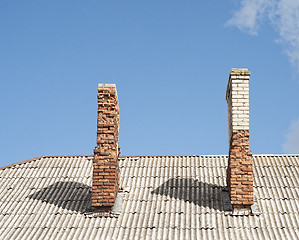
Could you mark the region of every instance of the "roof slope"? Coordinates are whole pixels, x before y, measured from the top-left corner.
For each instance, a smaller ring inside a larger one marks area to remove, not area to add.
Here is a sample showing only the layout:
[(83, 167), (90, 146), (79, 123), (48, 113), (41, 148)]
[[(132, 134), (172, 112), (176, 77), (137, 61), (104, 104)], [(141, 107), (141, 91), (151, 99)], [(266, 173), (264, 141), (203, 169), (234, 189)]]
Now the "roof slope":
[(283, 155), (254, 156), (254, 190), (261, 213), (261, 216), (231, 216), (224, 213), (222, 203), (222, 190), (225, 185), (225, 180), (227, 161), (227, 156), (144, 156), (120, 157), (121, 186), (126, 187), (129, 191), (125, 193), (119, 217), (89, 217), (84, 214), (88, 209), (90, 203), (92, 167), (92, 156), (70, 156), (42, 157), (0, 170), (0, 239), (214, 239), (296, 239), (299, 234), (298, 226), (299, 200), (299, 156)]

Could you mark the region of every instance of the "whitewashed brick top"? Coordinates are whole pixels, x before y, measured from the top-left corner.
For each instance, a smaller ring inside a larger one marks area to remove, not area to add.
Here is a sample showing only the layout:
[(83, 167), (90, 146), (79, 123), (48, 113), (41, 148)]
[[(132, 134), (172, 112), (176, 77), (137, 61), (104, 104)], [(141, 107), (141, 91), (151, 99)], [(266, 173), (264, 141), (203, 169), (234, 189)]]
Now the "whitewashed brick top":
[(116, 88), (116, 84), (98, 84), (98, 88)]
[(246, 69), (232, 69), (230, 73), (229, 80), (227, 87), (226, 98), (228, 105), (228, 113), (229, 135), (230, 140), (232, 130), (249, 130), (249, 86), (250, 72)]
[(98, 91), (102, 90), (100, 89), (108, 88), (109, 89), (110, 88), (115, 89), (115, 94), (118, 102), (118, 97), (117, 93), (116, 84), (100, 84), (102, 83), (98, 84)]

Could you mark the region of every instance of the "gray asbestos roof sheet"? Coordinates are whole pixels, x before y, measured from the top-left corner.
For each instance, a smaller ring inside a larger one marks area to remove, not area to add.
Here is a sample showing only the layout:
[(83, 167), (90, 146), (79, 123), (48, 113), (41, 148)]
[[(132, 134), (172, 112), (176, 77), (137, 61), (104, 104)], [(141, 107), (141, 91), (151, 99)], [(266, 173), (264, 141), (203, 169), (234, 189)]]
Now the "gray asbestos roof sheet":
[(254, 190), (261, 213), (259, 216), (232, 216), (224, 213), (222, 203), (222, 190), (225, 185), (225, 177), (227, 162), (227, 156), (147, 156), (121, 157), (119, 162), (121, 174), (121, 186), (129, 190), (124, 195), (120, 215), (116, 217), (89, 217), (84, 214), (89, 207), (91, 194), (92, 156), (66, 156), (42, 157), (19, 164), (4, 168), (0, 172), (0, 239), (128, 239), (280, 239), (298, 239), (299, 187), (299, 155), (260, 155), (254, 157)]

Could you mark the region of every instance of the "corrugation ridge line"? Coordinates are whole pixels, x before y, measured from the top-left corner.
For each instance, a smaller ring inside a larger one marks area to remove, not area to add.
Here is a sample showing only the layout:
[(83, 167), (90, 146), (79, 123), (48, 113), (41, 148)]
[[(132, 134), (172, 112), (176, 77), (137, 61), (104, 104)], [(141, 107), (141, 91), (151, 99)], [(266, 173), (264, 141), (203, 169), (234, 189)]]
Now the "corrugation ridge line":
[(76, 228), (70, 228), (70, 230), (65, 239), (68, 240), (73, 240), (74, 238), (74, 236), (76, 232), (78, 229)]
[[(128, 171), (127, 172), (128, 179), (127, 177), (128, 181), (127, 182), (127, 186), (133, 187), (131, 186), (133, 186), (132, 182), (134, 177), (135, 178), (134, 174), (133, 176), (132, 174), (134, 170), (132, 167), (128, 166), (127, 167)], [(131, 164), (130, 161), (129, 163)]]
[(117, 228), (116, 225), (116, 223), (118, 219), (116, 218), (112, 218), (110, 223), (109, 224), (109, 231), (107, 233), (107, 238), (105, 239), (113, 239), (114, 234)]
[(63, 230), (64, 230), (62, 234), (61, 239), (66, 239), (70, 232), (70, 229), (68, 228), (63, 228)]
[(18, 235), (19, 237), (19, 232), (23, 229), (19, 227), (15, 227), (11, 229), (14, 230), (10, 232), (12, 233), (9, 235), (9, 239), (17, 239)]
[[(296, 213), (298, 214), (299, 213), (299, 209), (298, 202), (297, 200), (288, 200), (289, 202), (289, 204), (286, 204), (286, 207), (290, 208), (291, 210), (288, 212)], [(291, 208), (290, 207), (291, 205)]]
[(18, 204), (18, 202), (14, 201), (14, 197), (16, 189), (12, 189), (12, 190), (9, 194), (5, 200), (6, 204), (5, 205), (4, 211), (6, 212), (10, 212), (11, 208)]
[(60, 239), (55, 237), (60, 234), (61, 230), (60, 228), (56, 227), (52, 228), (48, 233), (48, 235), (47, 239)]
[(290, 167), (287, 167), (289, 172), (291, 173), (289, 174), (295, 177), (298, 178), (299, 174), (299, 170), (298, 166), (289, 166)]
[(124, 166), (120, 168), (120, 186), (123, 187), (127, 187), (127, 186), (128, 174), (127, 176), (126, 172), (128, 168), (125, 166)]
[(80, 234), (80, 237), (82, 237), (82, 239), (93, 239), (90, 236), (92, 232), (93, 229), (95, 229), (94, 225), (95, 225), (96, 220), (93, 218), (87, 218), (89, 222), (89, 224), (85, 227), (83, 227), (87, 230), (84, 232), (86, 232), (83, 236), (83, 233)]
[(98, 228), (92, 227), (94, 228), (89, 228), (87, 232), (89, 234), (86, 236), (90, 236), (88, 238), (85, 236), (87, 239), (99, 239), (101, 238), (97, 237), (97, 234), (101, 233), (102, 228)]
[[(63, 208), (67, 209), (67, 213), (72, 213), (74, 211), (71, 207), (74, 201), (70, 201), (69, 199), (73, 199), (70, 197), (73, 196), (76, 194), (77, 189), (76, 187), (77, 183), (75, 182), (69, 182), (70, 184), (70, 186), (69, 186), (67, 191), (65, 192), (68, 193), (64, 196), (63, 203)], [(66, 189), (66, 186), (65, 187)]]
[(8, 239), (7, 236), (9, 232), (11, 229), (12, 228), (2, 228), (3, 230), (4, 231), (0, 232), (0, 235), (1, 239), (5, 240)]
[[(87, 229), (79, 225), (79, 228), (78, 226), (76, 233), (75, 231), (73, 238), (71, 239), (76, 239), (80, 240), (81, 239), (85, 239), (83, 238), (87, 235), (86, 234)], [(85, 218), (81, 218), (81, 222), (82, 220), (83, 219)]]

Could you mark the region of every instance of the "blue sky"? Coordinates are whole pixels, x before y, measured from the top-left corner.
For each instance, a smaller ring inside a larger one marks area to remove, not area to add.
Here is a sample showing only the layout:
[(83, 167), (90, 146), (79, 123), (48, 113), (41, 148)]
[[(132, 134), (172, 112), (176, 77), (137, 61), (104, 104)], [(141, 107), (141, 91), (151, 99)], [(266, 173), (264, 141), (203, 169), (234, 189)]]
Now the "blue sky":
[(228, 154), (227, 108), (225, 94), (230, 68), (247, 68), (251, 71), (250, 90), (250, 146), (254, 154), (299, 153), (299, 4), (297, 0), (191, 1), (20, 1), (2, 0), (0, 4), (0, 72), (1, 86), (0, 103), (1, 111), (0, 126), (1, 166), (44, 155), (92, 154), (96, 143), (97, 83), (116, 83), (120, 105), (120, 145), (122, 154)]

